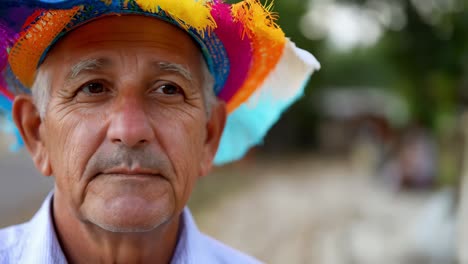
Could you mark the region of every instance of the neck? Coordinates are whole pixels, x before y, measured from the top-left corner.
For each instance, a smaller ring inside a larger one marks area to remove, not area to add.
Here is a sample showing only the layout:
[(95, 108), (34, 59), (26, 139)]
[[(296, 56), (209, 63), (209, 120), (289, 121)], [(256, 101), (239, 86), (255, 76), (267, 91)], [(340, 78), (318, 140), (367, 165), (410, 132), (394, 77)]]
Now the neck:
[(178, 217), (167, 222), (153, 230), (148, 232), (124, 233), (116, 233), (105, 230), (89, 222), (82, 221), (70, 214), (68, 208), (61, 208), (60, 199), (56, 199), (54, 195), (53, 206), (53, 217), (57, 235), (63, 251), (69, 263), (76, 263), (74, 264), (86, 263), (170, 263), (176, 247), (180, 220)]

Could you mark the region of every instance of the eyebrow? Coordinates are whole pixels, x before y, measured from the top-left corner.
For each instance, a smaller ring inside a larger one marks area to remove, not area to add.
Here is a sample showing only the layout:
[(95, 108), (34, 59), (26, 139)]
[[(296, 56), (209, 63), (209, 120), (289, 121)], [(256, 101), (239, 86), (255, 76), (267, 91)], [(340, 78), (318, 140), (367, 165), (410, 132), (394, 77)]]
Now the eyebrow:
[[(84, 72), (91, 71), (96, 71), (101, 70), (112, 63), (110, 60), (105, 58), (94, 58), (83, 60), (79, 62), (72, 66), (70, 71), (66, 79), (70, 81), (74, 80)], [(154, 62), (153, 64), (157, 70), (165, 71), (170, 72), (174, 72), (180, 75), (188, 81), (192, 83), (193, 81), (193, 77), (189, 70), (184, 66), (180, 64), (172, 63), (170, 62), (160, 61), (158, 62)]]
[(193, 77), (189, 70), (185, 67), (182, 65), (174, 63), (166, 62), (155, 62), (156, 65), (160, 70), (165, 71), (174, 72), (179, 74), (183, 77), (190, 82), (193, 82)]
[(89, 71), (94, 71), (99, 70), (110, 64), (110, 60), (103, 58), (91, 58), (93, 59), (89, 59), (83, 60), (72, 66), (70, 71), (67, 77), (67, 80), (72, 80), (77, 78), (78, 76), (84, 72)]

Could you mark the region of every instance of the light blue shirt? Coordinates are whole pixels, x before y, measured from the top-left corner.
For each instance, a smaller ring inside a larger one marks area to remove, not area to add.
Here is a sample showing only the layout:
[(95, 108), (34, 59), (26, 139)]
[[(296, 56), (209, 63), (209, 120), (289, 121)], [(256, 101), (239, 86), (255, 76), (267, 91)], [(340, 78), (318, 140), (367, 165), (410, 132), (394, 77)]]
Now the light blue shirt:
[[(23, 224), (0, 229), (0, 264), (63, 264), (68, 263), (66, 259), (57, 238), (52, 218), (51, 207), (53, 192), (46, 198), (40, 209), (32, 219), (28, 222)], [(230, 264), (255, 264), (260, 262), (229, 247), (201, 233), (198, 229), (189, 210), (185, 208), (182, 215), (180, 236), (171, 264), (219, 264), (223, 263)]]

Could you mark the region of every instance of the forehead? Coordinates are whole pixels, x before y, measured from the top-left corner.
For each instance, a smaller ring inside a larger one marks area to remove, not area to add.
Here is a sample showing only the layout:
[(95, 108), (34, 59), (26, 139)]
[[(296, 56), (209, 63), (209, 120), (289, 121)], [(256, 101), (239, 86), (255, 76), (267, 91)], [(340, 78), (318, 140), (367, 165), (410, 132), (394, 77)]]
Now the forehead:
[(52, 64), (57, 63), (63, 65), (75, 63), (84, 59), (95, 57), (111, 56), (116, 53), (136, 56), (140, 55), (149, 56), (154, 60), (168, 61), (185, 65), (189, 68), (199, 68), (199, 63), (202, 56), (198, 46), (187, 33), (175, 26), (161, 20), (149, 17), (132, 15), (125, 15), (121, 16), (109, 16), (92, 21), (68, 33), (57, 42), (48, 54), (44, 62), (46, 64)]

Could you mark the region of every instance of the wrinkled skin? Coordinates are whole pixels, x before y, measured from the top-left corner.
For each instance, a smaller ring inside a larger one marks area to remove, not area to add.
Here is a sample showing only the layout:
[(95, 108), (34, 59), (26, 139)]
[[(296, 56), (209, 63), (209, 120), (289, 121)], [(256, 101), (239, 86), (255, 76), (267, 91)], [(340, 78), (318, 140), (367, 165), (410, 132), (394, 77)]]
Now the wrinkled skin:
[[(54, 218), (61, 242), (69, 259), (80, 262), (80, 255), (87, 254), (87, 260), (123, 262), (127, 259), (133, 260), (155, 259), (153, 254), (159, 254), (158, 259), (169, 260), (176, 242), (180, 215), (198, 178), (209, 173), (223, 128), (226, 116), (224, 104), (216, 102), (210, 116), (206, 114), (201, 65), (202, 56), (197, 46), (186, 33), (171, 25), (153, 18), (134, 16), (112, 16), (93, 21), (69, 33), (53, 47), (42, 66), (51, 76), (51, 97), (43, 119), (40, 118), (31, 98), (24, 95), (16, 98), (13, 111), (15, 120), (37, 167), (45, 176), (53, 175), (56, 180), (54, 199)], [(158, 63), (170, 63), (179, 65), (187, 71), (191, 80), (178, 71), (161, 69)], [(73, 71), (80, 62), (94, 59), (99, 61), (99, 66), (84, 69), (77, 74)], [(82, 241), (81, 245), (75, 245), (77, 239)], [(100, 250), (96, 252), (92, 245), (96, 245)]]

